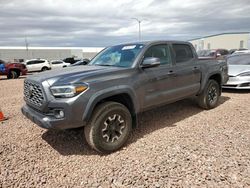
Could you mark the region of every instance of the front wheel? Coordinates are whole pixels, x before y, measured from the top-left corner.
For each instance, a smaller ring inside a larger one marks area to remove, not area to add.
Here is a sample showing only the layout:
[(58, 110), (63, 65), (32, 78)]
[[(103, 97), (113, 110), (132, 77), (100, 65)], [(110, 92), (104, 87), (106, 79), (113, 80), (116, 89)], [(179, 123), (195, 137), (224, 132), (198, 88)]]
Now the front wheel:
[(131, 115), (127, 108), (123, 105), (119, 103), (115, 102), (106, 102), (96, 107), (90, 121), (84, 129), (85, 137), (89, 145), (94, 149), (99, 152), (104, 153), (108, 153), (113, 152), (121, 148), (127, 141), (129, 137), (132, 130), (132, 120)]
[(14, 79), (18, 78), (18, 74), (15, 70), (11, 70), (8, 75), (7, 78), (10, 79)]
[(215, 108), (218, 104), (219, 99), (220, 95), (220, 87), (217, 81), (213, 80), (209, 80), (207, 84), (204, 89), (204, 90), (198, 97), (198, 102), (199, 106), (205, 109), (210, 109)]

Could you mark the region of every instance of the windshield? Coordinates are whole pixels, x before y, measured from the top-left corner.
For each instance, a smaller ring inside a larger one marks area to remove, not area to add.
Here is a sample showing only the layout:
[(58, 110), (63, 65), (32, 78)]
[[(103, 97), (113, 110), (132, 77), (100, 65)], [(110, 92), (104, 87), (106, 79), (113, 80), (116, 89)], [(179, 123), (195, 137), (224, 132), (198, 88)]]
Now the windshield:
[(98, 54), (89, 64), (90, 65), (106, 66), (123, 67), (131, 67), (134, 61), (137, 56), (141, 51), (145, 45), (141, 44), (131, 44), (127, 45), (120, 45), (107, 48)]
[(215, 55), (215, 51), (207, 50), (201, 50), (197, 52), (199, 58), (200, 57), (213, 57)]
[(72, 64), (72, 66), (83, 65), (84, 65), (84, 62), (82, 61), (77, 61), (77, 62)]
[(250, 65), (250, 54), (248, 55), (244, 55), (234, 56), (228, 57), (227, 61), (229, 65)]

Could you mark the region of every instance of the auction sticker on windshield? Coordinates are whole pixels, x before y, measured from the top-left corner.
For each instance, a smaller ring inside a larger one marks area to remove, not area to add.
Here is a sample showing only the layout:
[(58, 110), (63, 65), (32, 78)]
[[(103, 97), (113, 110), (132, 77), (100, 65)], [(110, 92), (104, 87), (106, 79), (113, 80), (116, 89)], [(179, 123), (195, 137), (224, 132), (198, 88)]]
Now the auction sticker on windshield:
[(136, 45), (132, 45), (128, 46), (125, 46), (121, 49), (124, 50), (129, 50), (137, 48), (136, 47)]

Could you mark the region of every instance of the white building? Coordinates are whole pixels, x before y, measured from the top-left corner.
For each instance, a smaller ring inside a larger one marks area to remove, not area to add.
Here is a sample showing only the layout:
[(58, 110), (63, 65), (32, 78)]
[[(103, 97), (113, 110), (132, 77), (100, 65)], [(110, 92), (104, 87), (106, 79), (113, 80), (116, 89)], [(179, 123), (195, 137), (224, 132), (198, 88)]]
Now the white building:
[(29, 48), (23, 47), (0, 47), (0, 59), (7, 61), (12, 61), (15, 59), (21, 59), (25, 60), (28, 59), (41, 58), (49, 60), (62, 59), (66, 58), (67, 57), (88, 58), (90, 59), (103, 49), (104, 48), (96, 47), (27, 47)]
[(193, 44), (196, 49), (196, 50), (217, 49), (221, 48), (230, 50), (231, 49), (236, 49), (243, 48), (250, 49), (250, 32), (234, 32), (232, 33), (223, 33), (215, 35), (207, 36), (200, 38), (193, 39), (188, 42), (191, 42)]

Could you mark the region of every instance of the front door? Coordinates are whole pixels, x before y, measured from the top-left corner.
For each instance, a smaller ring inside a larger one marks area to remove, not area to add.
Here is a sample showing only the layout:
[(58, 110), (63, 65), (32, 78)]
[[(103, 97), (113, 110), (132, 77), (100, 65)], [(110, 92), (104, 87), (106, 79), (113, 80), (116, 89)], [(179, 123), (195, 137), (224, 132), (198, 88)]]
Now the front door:
[(144, 86), (141, 86), (144, 88), (144, 92), (143, 109), (145, 110), (161, 104), (168, 101), (169, 99), (169, 95), (173, 89), (175, 85), (174, 81), (175, 77), (175, 73), (173, 71), (171, 55), (169, 46), (166, 44), (161, 44), (152, 46), (144, 53), (144, 59), (148, 57), (156, 57), (160, 59), (160, 66), (152, 68), (147, 68), (143, 70), (144, 77), (145, 77), (147, 81)]

